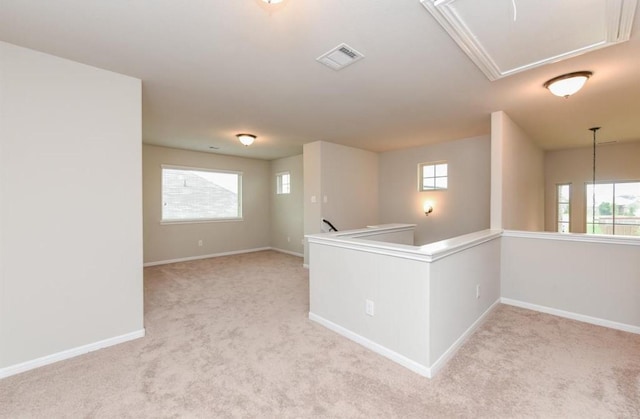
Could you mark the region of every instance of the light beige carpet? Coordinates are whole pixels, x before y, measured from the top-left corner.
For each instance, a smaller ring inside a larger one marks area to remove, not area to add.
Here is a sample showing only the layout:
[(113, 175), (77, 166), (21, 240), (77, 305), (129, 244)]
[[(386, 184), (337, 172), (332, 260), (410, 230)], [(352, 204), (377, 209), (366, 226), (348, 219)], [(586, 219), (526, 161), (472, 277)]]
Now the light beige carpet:
[(0, 418), (94, 418), (196, 417), (291, 418), (322, 417), (342, 418), (533, 417), (583, 418), (588, 417), (640, 417), (640, 336), (501, 305), (434, 380), (426, 379), (308, 320), (308, 280), (299, 258), (270, 251), (145, 268), (146, 337), (1, 380), (0, 385)]

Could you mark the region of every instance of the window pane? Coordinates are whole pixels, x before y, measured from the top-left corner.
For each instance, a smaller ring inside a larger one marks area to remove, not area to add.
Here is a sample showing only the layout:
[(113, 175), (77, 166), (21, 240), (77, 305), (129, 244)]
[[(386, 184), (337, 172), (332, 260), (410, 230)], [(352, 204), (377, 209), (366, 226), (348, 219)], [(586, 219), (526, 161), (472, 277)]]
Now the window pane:
[(447, 189), (448, 185), (447, 179), (448, 171), (448, 163), (423, 163), (419, 165), (420, 180), (419, 189), (420, 191), (428, 190)]
[[(595, 190), (595, 215), (596, 217), (595, 222), (598, 223), (607, 221), (612, 222), (613, 206), (612, 207), (613, 195), (613, 184), (608, 183), (606, 184), (597, 184)], [(587, 222), (594, 222), (593, 218), (593, 189), (592, 185), (587, 185), (586, 197), (587, 201)]]
[(277, 182), (276, 193), (279, 194), (289, 194), (290, 192), (290, 173), (288, 172), (282, 172), (284, 173), (280, 173), (276, 174), (276, 184)]
[(435, 179), (433, 178), (427, 178), (423, 179), (423, 188), (426, 189), (434, 189), (435, 187)]
[(558, 202), (561, 203), (568, 203), (570, 198), (570, 185), (566, 184), (562, 185), (558, 185)]
[(615, 214), (617, 215), (629, 217), (635, 217), (640, 216), (640, 182), (627, 182), (625, 183), (619, 183), (615, 184)]
[(447, 176), (447, 164), (437, 164), (435, 167), (435, 176)]
[(434, 177), (435, 175), (435, 166), (433, 165), (426, 165), (424, 166), (423, 167), (423, 177)]
[(595, 192), (595, 221), (593, 214), (594, 207), (592, 202), (593, 198), (592, 192), (594, 188), (588, 184), (586, 189), (587, 197), (587, 233), (625, 235), (640, 236), (640, 182), (621, 182), (617, 183), (596, 184)]
[(570, 213), (569, 215), (570, 208), (569, 204), (559, 204), (558, 207), (558, 221), (567, 222), (569, 221), (569, 219)]
[(235, 173), (163, 168), (162, 173), (162, 196), (163, 202), (162, 219), (166, 221), (195, 220), (231, 218), (237, 218), (241, 217), (240, 198), (240, 174)]
[(436, 178), (435, 181), (435, 187), (438, 189), (446, 189), (447, 187), (447, 179), (446, 177), (442, 177), (440, 178)]

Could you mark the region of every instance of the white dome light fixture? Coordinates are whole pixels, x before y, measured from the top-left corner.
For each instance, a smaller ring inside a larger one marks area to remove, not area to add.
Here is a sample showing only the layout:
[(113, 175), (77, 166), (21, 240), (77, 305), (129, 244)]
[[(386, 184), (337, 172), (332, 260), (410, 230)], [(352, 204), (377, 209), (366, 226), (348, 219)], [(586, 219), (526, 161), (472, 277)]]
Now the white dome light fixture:
[(283, 1), (281, 0), (262, 0), (266, 3), (271, 4), (275, 4), (280, 3)]
[(580, 71), (562, 75), (554, 78), (544, 83), (544, 87), (548, 89), (553, 94), (557, 96), (567, 98), (580, 90), (593, 73), (589, 71)]
[(257, 137), (254, 135), (250, 134), (246, 134), (242, 133), (244, 134), (237, 134), (236, 136), (241, 143), (245, 146), (250, 146), (254, 142)]

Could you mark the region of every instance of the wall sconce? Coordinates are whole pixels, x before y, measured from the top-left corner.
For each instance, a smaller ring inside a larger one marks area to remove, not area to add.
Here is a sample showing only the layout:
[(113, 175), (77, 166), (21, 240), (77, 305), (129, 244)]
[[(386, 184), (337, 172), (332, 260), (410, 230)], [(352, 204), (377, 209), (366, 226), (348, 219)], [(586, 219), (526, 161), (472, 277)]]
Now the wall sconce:
[(423, 207), (425, 215), (427, 216), (431, 213), (433, 212), (433, 202), (431, 201), (425, 201)]
[(237, 134), (236, 136), (241, 143), (245, 146), (249, 146), (253, 143), (256, 138), (256, 136), (251, 134)]

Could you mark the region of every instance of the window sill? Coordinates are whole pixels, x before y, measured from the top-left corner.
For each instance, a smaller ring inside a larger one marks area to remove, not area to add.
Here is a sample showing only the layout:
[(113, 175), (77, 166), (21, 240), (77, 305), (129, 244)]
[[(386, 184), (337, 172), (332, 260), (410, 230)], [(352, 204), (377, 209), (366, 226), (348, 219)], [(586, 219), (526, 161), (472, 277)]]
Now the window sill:
[(242, 217), (238, 218), (230, 218), (208, 219), (204, 219), (182, 220), (161, 220), (159, 225), (189, 224), (213, 223), (228, 222), (239, 222), (244, 221)]

